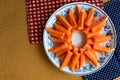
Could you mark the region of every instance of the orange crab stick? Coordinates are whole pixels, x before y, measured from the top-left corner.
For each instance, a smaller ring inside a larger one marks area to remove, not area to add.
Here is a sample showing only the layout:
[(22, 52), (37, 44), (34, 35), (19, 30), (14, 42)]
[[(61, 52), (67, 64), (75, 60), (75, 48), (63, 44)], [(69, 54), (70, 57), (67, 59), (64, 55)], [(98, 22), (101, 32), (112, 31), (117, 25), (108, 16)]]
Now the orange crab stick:
[(87, 39), (87, 43), (90, 45), (93, 45), (94, 43), (92, 39)]
[(94, 65), (92, 61), (86, 56), (86, 60), (89, 64)]
[(70, 67), (73, 73), (75, 71), (75, 67), (77, 63), (78, 59), (79, 61), (80, 54), (79, 53), (75, 53), (75, 55), (74, 53), (70, 63)]
[(102, 46), (98, 44), (94, 44), (93, 49), (99, 52), (99, 51), (102, 52), (106, 52), (114, 50), (113, 48), (108, 48), (104, 46)]
[(78, 47), (77, 49), (74, 45), (73, 53), (77, 53), (78, 51)]
[(103, 34), (99, 34), (92, 37), (94, 38), (98, 38), (105, 37), (105, 35)]
[(70, 8), (69, 11), (68, 16), (68, 20), (73, 28), (76, 28), (77, 26), (77, 25), (74, 14), (73, 13), (72, 8)]
[(106, 23), (107, 17), (103, 17), (99, 22), (95, 24), (91, 30), (93, 31), (91, 32), (95, 32), (101, 30), (105, 23)]
[(81, 68), (85, 61), (85, 57), (84, 52), (85, 50), (84, 49), (80, 49), (80, 57), (79, 62), (80, 60), (79, 64), (80, 62), (79, 66), (80, 64), (79, 68)]
[(51, 35), (59, 38), (63, 38), (65, 34), (59, 31), (57, 31), (48, 27), (45, 27), (45, 28), (50, 35), (51, 33)]
[(90, 10), (87, 17), (85, 21), (85, 25), (87, 26), (90, 26), (94, 16), (94, 8), (90, 8)]
[(79, 69), (79, 60), (78, 60), (75, 67), (77, 69)]
[(61, 32), (67, 33), (66, 27), (65, 29), (63, 26), (62, 26), (56, 23), (54, 23), (54, 25), (55, 29)]
[(87, 38), (91, 38), (97, 35), (99, 35), (100, 31), (96, 32), (90, 33), (87, 33)]
[(61, 70), (66, 66), (68, 65), (70, 61), (73, 54), (72, 52), (68, 51), (63, 60), (61, 64), (59, 69)]
[(82, 11), (80, 6), (78, 5), (76, 5), (75, 8), (76, 20), (77, 24), (78, 24), (79, 18), (81, 14), (81, 10)]
[(71, 45), (70, 47), (63, 49), (62, 51), (56, 52), (55, 57), (58, 57), (62, 55), (67, 51), (71, 50), (72, 49)]
[(68, 31), (69, 31), (73, 28), (72, 27), (66, 19), (66, 18), (58, 14), (56, 16), (59, 21), (65, 26)]
[(91, 63), (95, 65), (94, 66), (98, 67), (99, 65), (98, 61), (93, 55), (91, 51), (87, 50), (85, 53), (85, 55), (89, 58), (90, 62), (93, 62)]
[(84, 28), (84, 23), (86, 15), (85, 16), (86, 12), (86, 11), (83, 10), (80, 17), (79, 16), (78, 27), (79, 31), (80, 30)]
[(94, 24), (95, 22), (95, 18), (93, 18), (90, 26), (87, 26), (84, 30), (85, 33), (88, 33)]
[(91, 46), (87, 43), (82, 47), (85, 49), (91, 49)]
[(50, 36), (50, 38), (53, 42), (57, 43), (70, 42), (70, 39), (69, 38), (65, 38), (61, 39), (56, 37)]
[(64, 44), (58, 45), (56, 48), (56, 46), (48, 50), (48, 52), (57, 52), (61, 51), (69, 46), (68, 45), (67, 43), (62, 43)]
[(63, 25), (58, 21), (56, 21), (56, 24)]
[(99, 43), (107, 41), (111, 39), (111, 36), (100, 35), (99, 34), (97, 38), (97, 35), (95, 38), (94, 36), (94, 41), (97, 43)]
[(91, 51), (94, 57), (98, 60), (99, 60), (99, 56), (98, 58), (96, 51), (92, 49), (89, 51)]

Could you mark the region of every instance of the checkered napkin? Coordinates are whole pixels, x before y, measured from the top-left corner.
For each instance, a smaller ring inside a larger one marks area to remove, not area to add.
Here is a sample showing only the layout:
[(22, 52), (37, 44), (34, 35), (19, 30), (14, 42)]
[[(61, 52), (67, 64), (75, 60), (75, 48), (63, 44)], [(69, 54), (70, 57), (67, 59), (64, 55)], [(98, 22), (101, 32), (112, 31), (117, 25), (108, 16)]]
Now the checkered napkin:
[(116, 49), (114, 55), (108, 64), (102, 69), (95, 73), (90, 75), (84, 76), (85, 78), (85, 80), (112, 80), (117, 77), (120, 76), (120, 0), (111, 0), (111, 1), (105, 4), (104, 6), (105, 12), (109, 15), (113, 22), (114, 23), (117, 35), (117, 44)]
[(94, 5), (101, 7), (99, 8), (103, 9), (103, 4), (102, 0), (26, 0), (26, 3), (27, 17), (28, 31), (30, 43), (35, 43), (33, 44), (37, 43), (41, 43), (42, 41), (42, 33), (44, 32), (42, 32), (45, 26), (45, 24), (47, 20), (54, 11), (60, 7), (68, 3), (75, 2), (87, 2), (92, 4), (96, 4)]

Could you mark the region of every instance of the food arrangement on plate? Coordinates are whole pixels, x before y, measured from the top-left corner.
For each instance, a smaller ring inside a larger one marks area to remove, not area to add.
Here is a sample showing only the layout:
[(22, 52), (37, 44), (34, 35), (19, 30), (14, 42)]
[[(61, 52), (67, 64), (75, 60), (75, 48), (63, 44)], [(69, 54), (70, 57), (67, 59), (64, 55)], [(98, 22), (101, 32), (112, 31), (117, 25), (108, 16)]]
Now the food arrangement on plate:
[[(90, 71), (91, 71), (102, 65), (100, 61), (101, 61), (101, 56), (108, 55), (109, 55), (109, 52), (112, 56), (112, 52), (114, 49), (114, 45), (112, 46), (110, 46), (113, 41), (114, 41), (113, 36), (114, 38), (113, 33), (111, 36), (110, 32), (108, 33), (104, 33), (108, 31), (106, 31), (104, 32), (105, 29), (104, 28), (107, 23), (108, 17), (109, 16), (103, 15), (98, 18), (99, 15), (95, 15), (97, 11), (96, 10), (94, 7), (90, 6), (89, 7), (85, 9), (84, 6), (84, 5), (82, 6), (78, 4), (74, 4), (73, 2), (74, 6), (72, 7), (68, 7), (66, 10), (68, 11), (64, 13), (66, 14), (55, 13), (54, 16), (55, 20), (52, 22), (51, 23), (52, 27), (51, 27), (48, 25), (46, 25), (45, 30), (48, 32), (45, 32), (49, 35), (47, 37), (50, 41), (51, 44), (52, 42), (52, 46), (45, 48), (48, 54), (50, 56), (49, 54), (53, 54), (52, 59), (54, 56), (54, 59), (52, 61), (56, 60), (60, 62), (56, 63), (60, 66), (58, 66), (59, 69), (69, 73), (74, 73), (80, 75), (82, 74), (78, 72), (85, 72), (84, 70), (85, 66), (92, 66), (92, 68)], [(83, 41), (78, 40), (74, 40), (77, 39), (74, 37), (79, 37), (81, 35), (82, 35), (81, 40)], [(69, 71), (65, 71), (64, 69), (66, 66), (68, 70), (69, 68)], [(80, 4), (84, 4), (89, 5), (86, 3), (80, 3)], [(88, 73), (90, 73), (89, 70), (88, 69)], [(77, 34), (79, 35), (74, 35)], [(108, 46), (105, 45), (107, 44)], [(76, 73), (77, 72), (79, 73)]]

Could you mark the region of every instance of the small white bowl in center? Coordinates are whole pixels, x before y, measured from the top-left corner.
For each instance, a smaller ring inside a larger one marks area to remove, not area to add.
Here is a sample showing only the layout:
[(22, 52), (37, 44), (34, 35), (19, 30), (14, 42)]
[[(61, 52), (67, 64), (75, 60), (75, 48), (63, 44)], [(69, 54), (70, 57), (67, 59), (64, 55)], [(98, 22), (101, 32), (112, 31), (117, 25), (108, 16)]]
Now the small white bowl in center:
[(85, 34), (81, 32), (76, 31), (76, 33), (75, 31), (72, 35), (72, 44), (77, 47), (79, 48), (85, 44), (86, 40)]

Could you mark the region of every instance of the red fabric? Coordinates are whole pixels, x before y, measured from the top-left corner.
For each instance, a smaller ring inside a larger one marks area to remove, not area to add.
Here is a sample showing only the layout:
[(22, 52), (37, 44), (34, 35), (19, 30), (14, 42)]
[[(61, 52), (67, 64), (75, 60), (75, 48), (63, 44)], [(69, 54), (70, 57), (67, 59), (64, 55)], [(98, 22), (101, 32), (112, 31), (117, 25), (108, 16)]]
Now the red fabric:
[(102, 0), (26, 0), (26, 4), (27, 16), (28, 32), (30, 43), (34, 43), (33, 44), (37, 43), (41, 43), (42, 41), (42, 35), (45, 23), (50, 16), (55, 10), (64, 5), (72, 2), (87, 2), (92, 4), (96, 4), (94, 5), (101, 7), (99, 8), (103, 9), (103, 4)]

